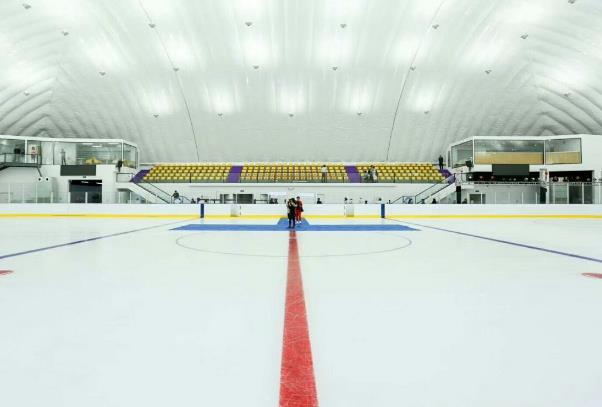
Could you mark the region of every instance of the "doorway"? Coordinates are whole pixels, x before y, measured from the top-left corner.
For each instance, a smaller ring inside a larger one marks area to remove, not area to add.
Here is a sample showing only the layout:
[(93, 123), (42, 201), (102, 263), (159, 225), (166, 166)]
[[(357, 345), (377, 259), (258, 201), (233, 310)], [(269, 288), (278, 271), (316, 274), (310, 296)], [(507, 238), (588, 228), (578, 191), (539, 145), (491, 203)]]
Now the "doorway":
[(102, 203), (102, 180), (71, 180), (69, 184), (70, 200), (71, 203)]
[(484, 194), (469, 194), (469, 203), (472, 204), (486, 204), (486, 195)]

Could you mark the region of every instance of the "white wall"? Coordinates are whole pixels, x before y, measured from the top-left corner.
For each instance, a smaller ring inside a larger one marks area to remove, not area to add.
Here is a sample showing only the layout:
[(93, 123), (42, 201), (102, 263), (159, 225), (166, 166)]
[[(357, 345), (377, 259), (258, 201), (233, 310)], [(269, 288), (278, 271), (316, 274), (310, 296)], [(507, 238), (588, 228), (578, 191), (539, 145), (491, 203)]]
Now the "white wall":
[(485, 215), (494, 216), (517, 215), (533, 216), (542, 215), (592, 215), (602, 217), (602, 205), (387, 205), (386, 208), (387, 217), (421, 216), (426, 217), (430, 216), (434, 217), (447, 216), (474, 216)]
[[(416, 195), (433, 184), (323, 184), (287, 184), (277, 183), (253, 184), (249, 183), (229, 184), (218, 183), (212, 184), (157, 183), (156, 186), (171, 194), (175, 189), (182, 195), (190, 198), (197, 197), (213, 199), (219, 199), (220, 194), (252, 194), (258, 199), (261, 194), (279, 193), (279, 203), (286, 197), (292, 197), (301, 194), (314, 194), (322, 199), (322, 203), (343, 203), (345, 197), (352, 199), (356, 203), (366, 200), (370, 203), (376, 203), (380, 197), (383, 203), (397, 199), (404, 195)], [(308, 203), (312, 203), (312, 199), (308, 196), (303, 199)]]
[[(428, 217), (488, 217), (517, 215), (522, 216), (593, 216), (602, 217), (602, 205), (406, 205), (386, 205), (387, 217), (405, 218)], [(200, 217), (200, 205), (171, 205), (167, 204), (143, 205), (95, 204), (0, 204), (0, 216), (23, 215), (31, 214), (35, 216), (40, 214), (57, 215), (93, 215), (108, 216), (112, 215), (131, 216), (185, 217), (196, 218)], [(285, 216), (286, 211), (284, 205), (235, 205), (240, 207), (240, 216)], [(309, 217), (332, 216), (344, 217), (346, 213), (345, 205), (339, 204), (331, 205), (306, 205), (304, 214)], [(205, 216), (231, 216), (233, 205), (205, 205)], [(380, 205), (354, 205), (355, 216), (361, 216), (380, 217)]]
[(10, 167), (0, 171), (0, 183), (4, 184), (13, 183), (32, 183), (37, 181), (39, 174), (36, 168), (24, 167)]
[(21, 214), (32, 214), (37, 215), (41, 214), (66, 215), (82, 214), (95, 215), (130, 215), (185, 216), (193, 218), (200, 216), (200, 209), (198, 205), (181, 205), (159, 204), (150, 205), (102, 204), (64, 204), (59, 203), (55, 204), (0, 204), (0, 219), (2, 215)]
[[(67, 202), (69, 187), (69, 181), (74, 180), (102, 180), (102, 185), (103, 203), (114, 203), (117, 192), (116, 185), (116, 168), (112, 165), (96, 165), (96, 176), (60, 176), (60, 165), (44, 165), (39, 168), (43, 178), (49, 178), (52, 185), (53, 198), (55, 202)], [(25, 183), (29, 187), (38, 182), (39, 174), (36, 168), (11, 167), (0, 172), (0, 190), (6, 190), (9, 183), (13, 190), (19, 190)], [(136, 173), (134, 169), (123, 167), (121, 173)]]

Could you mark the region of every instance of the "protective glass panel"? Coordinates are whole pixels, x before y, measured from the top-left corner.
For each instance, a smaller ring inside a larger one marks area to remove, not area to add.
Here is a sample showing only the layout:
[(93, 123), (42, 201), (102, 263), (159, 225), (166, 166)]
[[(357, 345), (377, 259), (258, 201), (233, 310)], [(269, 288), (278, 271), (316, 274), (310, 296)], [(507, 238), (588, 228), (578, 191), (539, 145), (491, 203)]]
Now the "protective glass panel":
[(123, 165), (127, 167), (133, 168), (137, 168), (137, 151), (136, 147), (124, 143), (123, 148)]
[(88, 143), (76, 143), (76, 164), (81, 165), (90, 164), (88, 165), (110, 164), (117, 165), (117, 161), (121, 159), (122, 153), (121, 142), (99, 143), (101, 142), (92, 142)]
[(530, 140), (484, 140), (475, 140), (475, 164), (544, 164), (544, 141)]
[(582, 159), (581, 148), (581, 139), (576, 138), (566, 139), (546, 140), (546, 164), (580, 164)]
[(460, 167), (466, 165), (466, 161), (473, 161), (473, 140), (451, 147), (451, 159), (453, 168)]

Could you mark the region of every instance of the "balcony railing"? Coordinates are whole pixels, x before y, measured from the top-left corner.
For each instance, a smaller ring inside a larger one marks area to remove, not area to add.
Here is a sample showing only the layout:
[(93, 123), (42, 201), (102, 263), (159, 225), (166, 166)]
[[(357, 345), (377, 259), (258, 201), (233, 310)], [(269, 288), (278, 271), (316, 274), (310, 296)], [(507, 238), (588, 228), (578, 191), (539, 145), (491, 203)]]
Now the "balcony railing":
[(5, 153), (0, 153), (0, 165), (9, 166), (37, 166), (41, 165), (41, 156), (38, 154), (27, 154)]

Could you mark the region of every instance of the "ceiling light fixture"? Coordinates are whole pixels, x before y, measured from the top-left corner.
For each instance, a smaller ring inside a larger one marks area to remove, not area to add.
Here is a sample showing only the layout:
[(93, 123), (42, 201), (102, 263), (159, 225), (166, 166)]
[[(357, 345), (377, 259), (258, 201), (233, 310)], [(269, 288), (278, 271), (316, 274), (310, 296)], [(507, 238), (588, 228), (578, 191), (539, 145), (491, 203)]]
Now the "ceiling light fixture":
[(528, 38), (529, 36), (528, 34), (524, 34), (520, 36), (522, 37), (521, 38), (524, 40)]
[(150, 23), (148, 24), (150, 28), (154, 29), (156, 26), (156, 24), (154, 23)]
[(359, 116), (362, 116), (364, 114), (361, 112), (357, 112), (358, 117)]
[(338, 66), (333, 66), (332, 69), (334, 71), (336, 71), (338, 68)]
[(178, 67), (173, 67), (173, 69), (176, 73), (177, 72), (181, 69)]
[(106, 74), (106, 72), (105, 71), (101, 71), (98, 73), (102, 76), (105, 76)]
[(489, 69), (484, 72), (488, 75), (489, 75), (492, 71), (493, 70)]
[(222, 117), (223, 115), (223, 113), (217, 113), (218, 118), (219, 117)]
[(27, 10), (31, 8), (31, 5), (27, 3), (23, 3), (22, 6)]
[(569, 5), (570, 4), (573, 4), (577, 1), (575, 0), (568, 0)]
[(411, 66), (410, 69), (411, 71), (415, 71), (416, 70), (416, 66)]
[(61, 32), (63, 36), (68, 36), (70, 33), (66, 30), (62, 30)]
[(346, 29), (347, 24), (346, 23), (342, 23), (341, 22), (340, 27), (344, 29), (345, 27)]
[(427, 115), (431, 112), (428, 110), (427, 110), (423, 112), (425, 113), (423, 114)]
[(159, 117), (159, 114), (153, 114), (154, 117), (157, 118)]
[(431, 27), (433, 27), (433, 29), (437, 29), (441, 26), (439, 24), (435, 24)]
[(254, 23), (250, 21), (246, 21), (248, 22), (245, 22), (245, 24), (247, 27), (251, 27), (253, 24)]
[(294, 117), (294, 114), (293, 113), (289, 113), (289, 117), (292, 117), (290, 118)]
[(259, 70), (259, 65), (253, 65), (253, 69), (257, 70), (258, 68)]
[(22, 93), (26, 96), (29, 96), (30, 94), (30, 92), (29, 91), (25, 91)]

